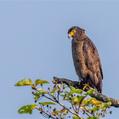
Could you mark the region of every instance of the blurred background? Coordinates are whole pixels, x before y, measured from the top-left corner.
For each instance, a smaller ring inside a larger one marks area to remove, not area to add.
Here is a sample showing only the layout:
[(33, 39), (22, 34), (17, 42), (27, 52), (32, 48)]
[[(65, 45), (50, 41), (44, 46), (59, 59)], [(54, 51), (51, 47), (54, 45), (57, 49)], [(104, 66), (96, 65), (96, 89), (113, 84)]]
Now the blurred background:
[[(114, 0), (110, 1), (98, 0), (97, 1), (91, 0), (54, 0), (47, 0), (41, 1), (33, 0), (27, 1), (29, 0), (20, 1), (22, 0), (4, 1), (1, 0), (0, 3), (0, 85), (0, 92), (1, 96), (0, 101), (0, 119), (42, 119), (43, 117), (36, 111), (31, 115), (19, 115), (17, 112), (17, 108), (25, 104), (29, 104), (33, 102), (33, 98), (31, 94), (31, 89), (27, 88), (20, 88), (13, 86), (17, 81), (23, 78), (29, 78), (35, 79), (40, 78), (49, 80), (50, 83), (53, 76), (56, 76), (70, 78), (74, 80), (78, 80), (77, 76), (76, 76), (73, 64), (71, 50), (71, 40), (68, 39), (67, 34), (67, 30), (72, 26), (76, 25), (81, 27), (85, 29), (88, 35), (93, 41), (98, 49), (103, 67), (104, 76), (103, 85), (103, 93), (111, 97), (119, 98), (119, 81), (118, 77), (119, 71), (119, 45), (118, 47), (119, 39), (119, 2)], [(112, 108), (112, 115), (107, 116), (103, 119), (117, 119), (119, 116), (119, 112), (117, 108)]]

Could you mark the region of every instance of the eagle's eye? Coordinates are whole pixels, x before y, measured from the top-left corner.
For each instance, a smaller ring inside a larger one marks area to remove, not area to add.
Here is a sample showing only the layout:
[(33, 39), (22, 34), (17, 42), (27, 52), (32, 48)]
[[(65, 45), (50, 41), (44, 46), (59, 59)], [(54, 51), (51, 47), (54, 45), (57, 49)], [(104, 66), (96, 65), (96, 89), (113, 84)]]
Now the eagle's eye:
[(74, 38), (76, 31), (76, 29), (71, 30), (68, 34), (69, 38), (72, 38), (70, 39)]

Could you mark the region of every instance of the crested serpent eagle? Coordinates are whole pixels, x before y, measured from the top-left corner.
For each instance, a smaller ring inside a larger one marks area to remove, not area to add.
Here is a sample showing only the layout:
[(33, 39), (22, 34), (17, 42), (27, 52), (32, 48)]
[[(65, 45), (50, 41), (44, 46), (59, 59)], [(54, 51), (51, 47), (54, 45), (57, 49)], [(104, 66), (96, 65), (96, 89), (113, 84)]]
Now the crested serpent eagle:
[(99, 92), (101, 93), (102, 91), (102, 83), (103, 75), (102, 68), (99, 56), (97, 49), (94, 44), (89, 38), (86, 34), (84, 29), (77, 27), (78, 26), (74, 26), (72, 27), (68, 30), (68, 34), (69, 36), (72, 40), (72, 53), (75, 69), (78, 76), (81, 81), (85, 84), (89, 84), (90, 87), (94, 88)]

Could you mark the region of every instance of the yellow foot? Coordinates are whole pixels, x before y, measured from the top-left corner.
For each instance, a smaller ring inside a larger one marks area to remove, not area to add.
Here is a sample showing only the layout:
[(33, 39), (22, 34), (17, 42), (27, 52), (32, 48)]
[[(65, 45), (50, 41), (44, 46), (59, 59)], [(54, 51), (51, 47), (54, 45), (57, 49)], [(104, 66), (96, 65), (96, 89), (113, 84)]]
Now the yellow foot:
[(90, 89), (91, 88), (89, 84), (85, 84), (83, 88), (83, 90), (88, 89), (86, 88)]

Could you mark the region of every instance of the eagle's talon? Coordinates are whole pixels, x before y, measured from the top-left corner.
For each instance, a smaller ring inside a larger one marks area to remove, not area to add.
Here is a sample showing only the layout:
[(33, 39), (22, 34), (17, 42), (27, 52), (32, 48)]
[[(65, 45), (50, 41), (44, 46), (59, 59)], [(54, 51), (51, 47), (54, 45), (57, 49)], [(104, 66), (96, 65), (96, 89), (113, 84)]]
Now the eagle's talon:
[(83, 90), (90, 89), (91, 88), (89, 84), (85, 84), (83, 88)]

